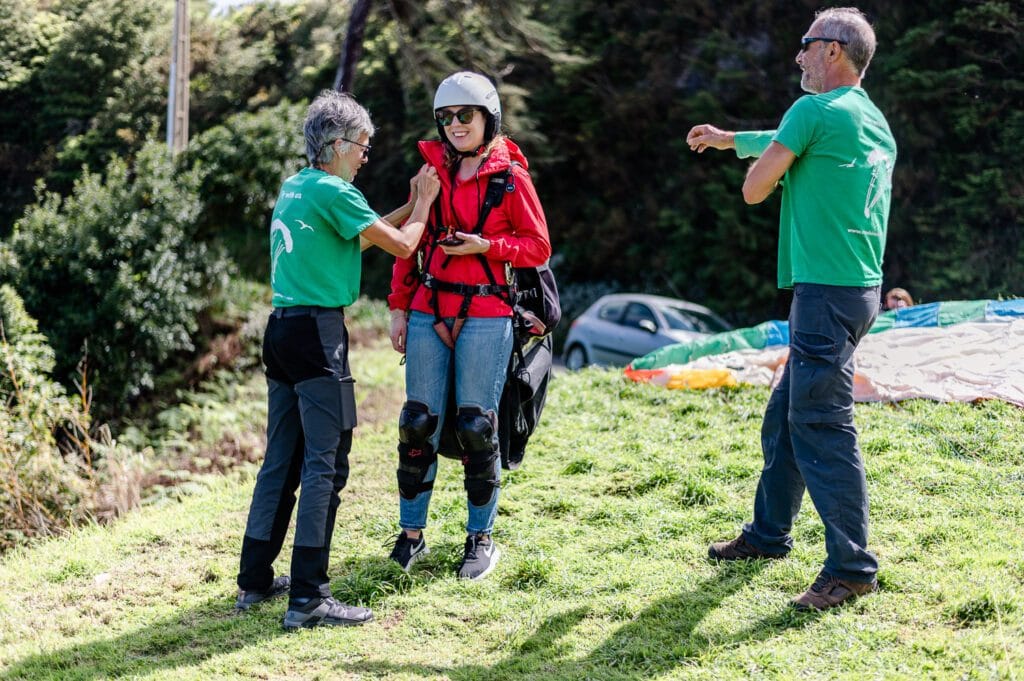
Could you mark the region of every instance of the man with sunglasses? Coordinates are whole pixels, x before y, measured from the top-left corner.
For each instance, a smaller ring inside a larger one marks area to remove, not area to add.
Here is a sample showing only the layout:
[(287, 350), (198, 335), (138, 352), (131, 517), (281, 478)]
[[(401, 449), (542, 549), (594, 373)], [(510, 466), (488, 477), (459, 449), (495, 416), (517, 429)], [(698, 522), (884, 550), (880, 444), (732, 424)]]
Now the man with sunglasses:
[(868, 504), (866, 479), (853, 420), (853, 353), (877, 315), (896, 146), (886, 120), (860, 85), (876, 46), (875, 34), (862, 12), (851, 7), (820, 11), (803, 39), (796, 60), (802, 71), (801, 87), (810, 94), (795, 101), (774, 131), (733, 132), (702, 124), (691, 129), (686, 139), (692, 150), (735, 149), (739, 158), (758, 157), (748, 172), (742, 191), (747, 204), (762, 203), (780, 183), (783, 187), (780, 221), (778, 285), (795, 291), (790, 314), (790, 357), (770, 398), (762, 427), (762, 444), (765, 461), (756, 494), (753, 519), (735, 540), (711, 544), (708, 555), (715, 560), (782, 559), (792, 547), (791, 528), (806, 488), (824, 524), (827, 557), (822, 571), (807, 591), (792, 601), (796, 608), (824, 610), (876, 589), (877, 559), (868, 550)]
[[(425, 166), (411, 181), (412, 199), (382, 219), (351, 182), (367, 159), (374, 127), (366, 110), (348, 95), (326, 90), (310, 105), (304, 124), (305, 147), (310, 166), (284, 181), (272, 217), (270, 233), (272, 302), (274, 306), (264, 337), (263, 352), (268, 388), (267, 452), (256, 482), (242, 546), (236, 607), (240, 610), (287, 592), (290, 596), (283, 624), (286, 630), (324, 625), (359, 625), (373, 619), (370, 609), (339, 603), (332, 598), (327, 571), (336, 514), (349, 471), (348, 458), (357, 417), (343, 308), (358, 299), (361, 275), (361, 251), (373, 244), (400, 258), (412, 254), (420, 242), (431, 205), (440, 187), (436, 171)], [(272, 565), (283, 545), (300, 485), (290, 576), (274, 576)]]

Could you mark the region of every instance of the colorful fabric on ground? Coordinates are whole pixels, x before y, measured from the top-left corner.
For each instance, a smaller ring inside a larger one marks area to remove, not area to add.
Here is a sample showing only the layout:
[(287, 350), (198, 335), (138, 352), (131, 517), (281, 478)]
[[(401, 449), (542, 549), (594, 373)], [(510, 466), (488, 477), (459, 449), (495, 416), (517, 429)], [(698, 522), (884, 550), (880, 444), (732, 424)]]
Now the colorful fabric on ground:
[(784, 321), (768, 321), (753, 327), (745, 328), (703, 337), (694, 341), (666, 346), (633, 361), (630, 368), (639, 370), (656, 369), (672, 364), (683, 364), (710, 355), (715, 355), (745, 349), (759, 349), (776, 345), (787, 345), (789, 337), (789, 324)]
[[(943, 401), (970, 401), (978, 399), (1001, 399), (1024, 407), (1024, 300), (990, 301), (946, 301), (883, 313), (857, 350), (857, 373), (855, 379), (855, 398), (859, 401), (893, 401), (912, 398), (925, 398)], [(740, 383), (769, 385), (788, 357), (788, 326), (783, 322), (767, 322), (756, 327), (731, 332), (692, 343), (666, 347), (637, 360), (625, 372), (630, 379), (670, 387), (696, 387), (689, 377), (717, 375), (717, 385), (729, 385), (732, 379)]]

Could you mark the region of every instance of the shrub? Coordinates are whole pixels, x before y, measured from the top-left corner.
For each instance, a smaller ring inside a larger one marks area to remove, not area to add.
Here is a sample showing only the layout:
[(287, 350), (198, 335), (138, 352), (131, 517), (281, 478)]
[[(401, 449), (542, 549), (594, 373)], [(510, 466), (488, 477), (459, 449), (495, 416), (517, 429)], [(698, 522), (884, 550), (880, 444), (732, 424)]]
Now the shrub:
[(0, 527), (0, 549), (18, 542), (27, 537), (48, 532), (82, 517), (84, 507), (80, 502), (88, 493), (87, 479), (81, 475), (88, 469), (88, 449), (62, 456), (54, 432), (61, 431), (68, 443), (82, 439), (89, 419), (80, 406), (69, 399), (63, 387), (46, 377), (54, 364), (54, 353), (37, 329), (37, 323), (26, 313), (22, 302), (12, 287), (0, 285), (0, 434)]
[(205, 239), (219, 239), (230, 245), (233, 256), (245, 274), (261, 280), (268, 276), (268, 235), (270, 216), (282, 181), (305, 165), (302, 126), (306, 105), (285, 102), (256, 112), (237, 114), (193, 139), (185, 156), (185, 164), (195, 169), (199, 177), (202, 206), (197, 218), (198, 234)]
[(113, 442), (106, 427), (98, 428), (99, 438), (89, 436), (90, 419), (86, 385), (79, 394), (71, 395), (49, 376), (55, 364), (55, 355), (13, 288), (7, 285), (0, 286), (0, 528), (0, 551), (33, 537), (49, 535), (88, 518), (106, 519), (117, 516), (139, 505), (142, 457)]
[(124, 400), (134, 398), (153, 385), (154, 373), (176, 352), (193, 350), (192, 337), (197, 328), (196, 318), (213, 288), (223, 285), (228, 270), (225, 259), (195, 239), (194, 224), (199, 211), (198, 176), (194, 171), (177, 172), (163, 144), (149, 142), (130, 165), (123, 159), (112, 158), (103, 175), (85, 172), (67, 198), (40, 190), (38, 201), (16, 225), (8, 245), (14, 256), (3, 260), (29, 312), (39, 320), (56, 353), (56, 378), (68, 380), (85, 353), (89, 375), (101, 415), (114, 414)]

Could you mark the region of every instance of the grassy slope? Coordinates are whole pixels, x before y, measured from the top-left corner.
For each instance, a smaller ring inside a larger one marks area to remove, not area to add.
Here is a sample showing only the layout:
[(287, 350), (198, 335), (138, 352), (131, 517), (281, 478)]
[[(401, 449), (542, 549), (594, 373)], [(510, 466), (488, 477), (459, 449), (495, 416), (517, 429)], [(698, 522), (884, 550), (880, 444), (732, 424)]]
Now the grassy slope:
[(401, 400), (401, 374), (392, 352), (380, 348), (361, 351), (354, 361), (365, 413), (382, 419), (358, 429), (350, 485), (344, 493), (331, 566), (338, 597), (373, 605), (378, 621), (363, 628), (282, 633), (283, 600), (261, 605), (245, 616), (233, 616), (234, 574), (252, 479), (226, 480), (184, 501), (142, 511), (106, 528), (94, 527), (5, 556), (0, 564), (0, 678), (330, 678), (573, 679), (791, 677), (1015, 678), (1024, 676), (1024, 503), (1024, 412), (1000, 403), (861, 405), (856, 409), (872, 495), (872, 543), (881, 560), (881, 592), (834, 613), (798, 616), (785, 605), (813, 579), (823, 556), (823, 531), (808, 500), (794, 530), (796, 549), (786, 561), (718, 566), (704, 559), (708, 541), (733, 536), (748, 515), (760, 465), (758, 430), (767, 390), (749, 389), (690, 393), (626, 384), (617, 372), (590, 371), (558, 378), (523, 469), (506, 476), (497, 533), (505, 557), (493, 575), (481, 583), (462, 584), (451, 577), (462, 549), (464, 500), (458, 462), (442, 460), (427, 536), (433, 553), (407, 577), (387, 562), (385, 542), (395, 530), (394, 415)]

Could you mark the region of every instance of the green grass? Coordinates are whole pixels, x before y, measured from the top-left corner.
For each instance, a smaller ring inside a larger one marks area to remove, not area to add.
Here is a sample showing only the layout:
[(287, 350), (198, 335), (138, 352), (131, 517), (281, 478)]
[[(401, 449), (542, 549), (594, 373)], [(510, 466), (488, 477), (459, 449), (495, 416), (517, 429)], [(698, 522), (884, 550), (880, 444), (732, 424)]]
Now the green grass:
[[(759, 426), (768, 391), (758, 388), (682, 392), (626, 383), (618, 372), (589, 371), (558, 376), (522, 469), (505, 475), (496, 538), (505, 554), (493, 575), (478, 584), (453, 579), (464, 537), (465, 504), (459, 463), (442, 459), (427, 531), (431, 554), (407, 576), (386, 560), (386, 540), (396, 531), (395, 418), (402, 399), (398, 355), (379, 345), (359, 350), (353, 361), (365, 418), (357, 435), (333, 549), (332, 585), (338, 597), (374, 607), (376, 621), (366, 627), (283, 633), (283, 600), (262, 604), (243, 616), (233, 615), (234, 579), (252, 479), (225, 479), (171, 504), (141, 510), (108, 527), (94, 526), (8, 554), (0, 562), (0, 679), (424, 678), (475, 679), (824, 678), (1021, 678), (1024, 660), (1024, 412), (1002, 403), (857, 405), (857, 420), (867, 464), (872, 513), (872, 547), (881, 559), (880, 592), (836, 611), (801, 616), (787, 608), (788, 599), (812, 582), (823, 558), (823, 529), (808, 499), (793, 531), (797, 546), (786, 561), (719, 566), (704, 559), (709, 541), (734, 536), (749, 513), (760, 467)], [(277, 567), (287, 571), (287, 550)]]

